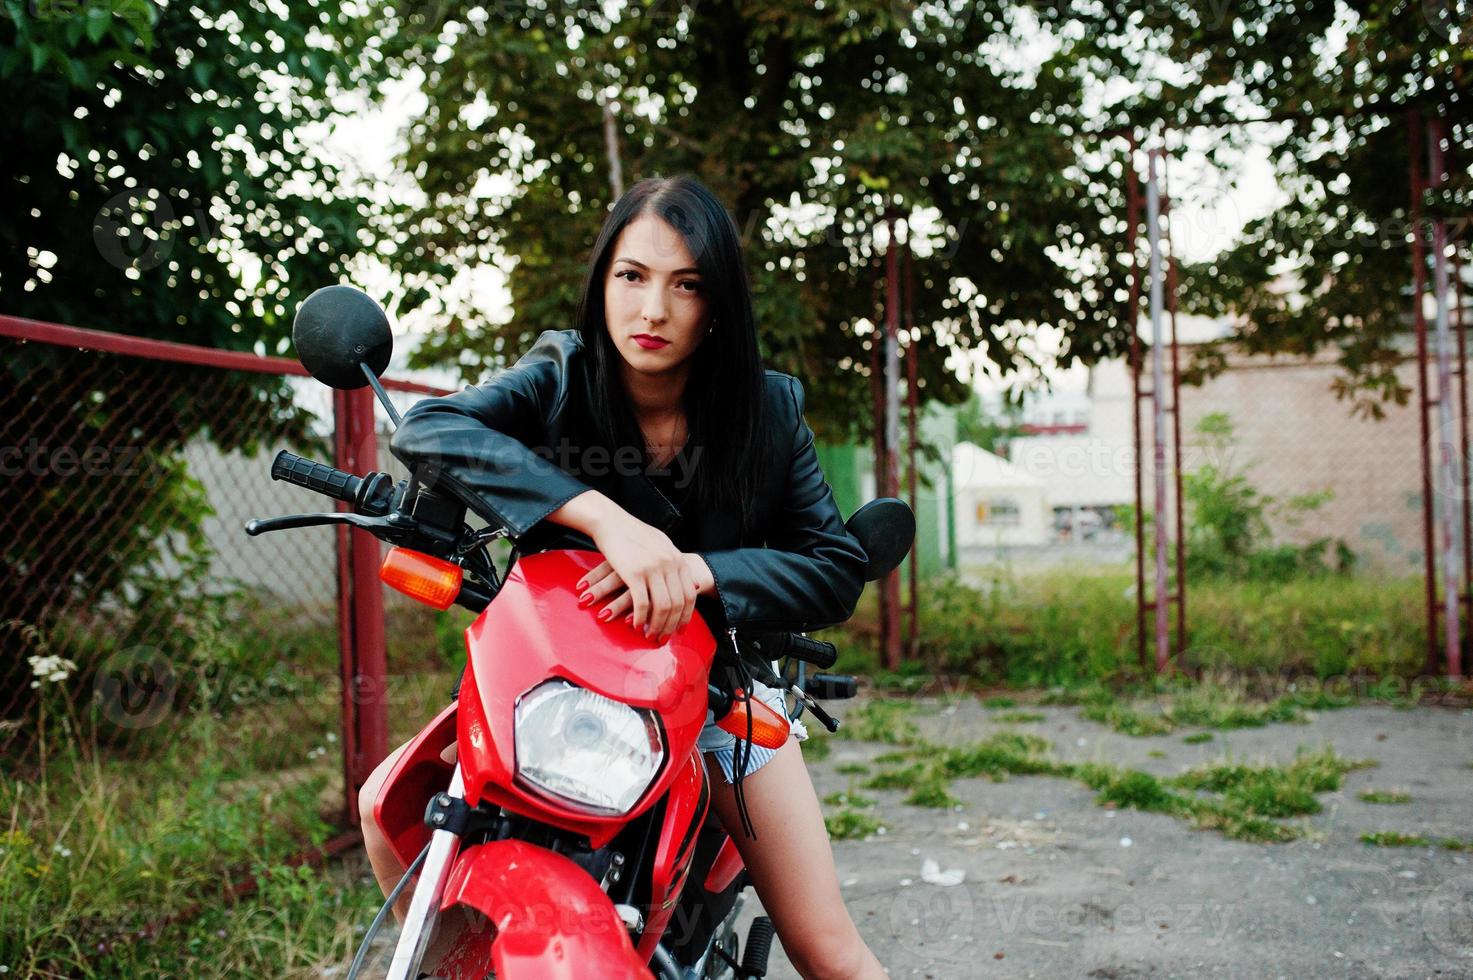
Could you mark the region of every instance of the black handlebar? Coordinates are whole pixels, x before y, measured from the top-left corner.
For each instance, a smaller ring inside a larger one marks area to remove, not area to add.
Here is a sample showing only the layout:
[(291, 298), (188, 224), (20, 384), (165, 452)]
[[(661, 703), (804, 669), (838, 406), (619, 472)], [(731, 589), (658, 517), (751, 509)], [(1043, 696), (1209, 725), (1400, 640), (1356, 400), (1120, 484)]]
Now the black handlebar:
[(741, 638), (742, 645), (763, 660), (774, 661), (789, 657), (809, 663), (821, 669), (827, 669), (835, 664), (838, 652), (833, 644), (809, 638), (793, 632), (764, 632), (748, 632)]
[(357, 497), (362, 481), (359, 477), (339, 469), (298, 456), (284, 449), (278, 453), (272, 464), (271, 475), (273, 480), (291, 483), (347, 503), (353, 503)]
[(298, 456), (284, 449), (278, 453), (272, 464), (271, 475), (273, 479), (297, 485), (351, 505), (353, 510), (363, 514), (381, 516), (388, 514), (393, 486), (391, 478), (385, 473), (375, 472), (361, 478), (345, 471)]

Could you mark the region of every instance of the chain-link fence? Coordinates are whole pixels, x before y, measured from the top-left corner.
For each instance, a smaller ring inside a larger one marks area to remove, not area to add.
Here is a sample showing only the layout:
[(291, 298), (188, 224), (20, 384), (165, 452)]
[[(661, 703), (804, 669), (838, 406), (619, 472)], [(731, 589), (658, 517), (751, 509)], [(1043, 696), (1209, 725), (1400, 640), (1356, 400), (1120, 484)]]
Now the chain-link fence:
[[(270, 478), (271, 459), (281, 448), (324, 461), (334, 459), (334, 395), (280, 361), (237, 370), (238, 356), (98, 335), (94, 350), (37, 339), (66, 329), (8, 320), (0, 334), (5, 380), (0, 389), (0, 530), (4, 543), (0, 597), (0, 808), (6, 815), (0, 846), (0, 905), (57, 917), (101, 944), (158, 922), (233, 883), (331, 842), (352, 823), (345, 782), (345, 700), (339, 646), (339, 531), (325, 526), (247, 537), (243, 527), (250, 518), (332, 509), (326, 498)], [(396, 670), (432, 675), (423, 687), (387, 687), (390, 718), (424, 715), (418, 697), (443, 702), (454, 658), (437, 652), (454, 630), (406, 603), (390, 602), (386, 615), (390, 634), (412, 637)], [(6, 946), (0, 963), (33, 963), (34, 950)]]

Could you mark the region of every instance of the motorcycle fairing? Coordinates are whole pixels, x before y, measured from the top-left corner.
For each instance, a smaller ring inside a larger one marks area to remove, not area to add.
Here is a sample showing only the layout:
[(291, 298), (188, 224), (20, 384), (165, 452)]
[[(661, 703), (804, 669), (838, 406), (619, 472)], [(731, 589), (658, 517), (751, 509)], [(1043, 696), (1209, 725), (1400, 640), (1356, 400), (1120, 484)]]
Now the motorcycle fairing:
[(456, 731), (456, 705), (452, 702), (410, 741), (384, 781), (374, 803), (374, 818), (385, 834), (399, 861), (407, 867), (430, 840), (430, 831), (424, 822), (426, 804), (435, 793), (445, 790), (454, 768), (441, 758), (441, 753), (454, 740)]
[(493, 933), (491, 958), (498, 980), (583, 980), (593, 970), (605, 980), (653, 980), (650, 971), (636, 953), (624, 926), (604, 893), (586, 871), (566, 857), (523, 841), (503, 840), (484, 843), (461, 854), (451, 872), (441, 905), (442, 911), (461, 904), (486, 916)]
[(709, 801), (709, 787), (705, 766), (698, 752), (691, 751), (688, 755), (671, 789), (650, 872), (650, 905), (645, 911), (646, 926), (637, 950), (646, 963), (654, 953), (654, 948), (664, 934), (690, 870), (698, 833), (706, 818)]
[[(706, 717), (708, 679), (716, 642), (699, 615), (662, 645), (646, 637), (621, 621), (599, 622), (594, 608), (579, 607), (576, 583), (604, 559), (596, 552), (562, 550), (524, 556), (517, 562), (495, 600), (467, 631), (468, 671), (460, 696), (459, 738), (467, 801), (474, 805), (482, 801), (587, 836), (595, 850), (608, 842), (628, 821), (644, 811), (682, 777)], [(652, 709), (659, 714), (665, 750), (665, 765), (637, 805), (626, 814), (602, 816), (587, 813), (517, 784), (514, 733), (516, 703), (528, 690), (555, 677), (632, 706)]]

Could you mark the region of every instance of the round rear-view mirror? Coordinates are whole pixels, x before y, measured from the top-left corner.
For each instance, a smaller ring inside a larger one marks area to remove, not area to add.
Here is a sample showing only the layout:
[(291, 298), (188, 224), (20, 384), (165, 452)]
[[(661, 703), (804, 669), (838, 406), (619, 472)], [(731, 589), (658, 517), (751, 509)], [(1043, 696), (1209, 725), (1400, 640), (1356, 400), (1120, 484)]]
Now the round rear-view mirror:
[(898, 567), (913, 546), (916, 528), (915, 517), (909, 506), (898, 498), (887, 497), (873, 500), (859, 508), (846, 523), (846, 528), (859, 540), (869, 559), (866, 574), (866, 581), (874, 582)]
[(367, 365), (375, 376), (382, 374), (389, 364), (393, 348), (393, 339), (387, 316), (378, 303), (361, 290), (344, 284), (320, 288), (303, 301), (293, 322), (293, 339), (298, 359), (315, 379), (335, 389), (350, 390), (359, 388), (369, 383), (360, 365)]

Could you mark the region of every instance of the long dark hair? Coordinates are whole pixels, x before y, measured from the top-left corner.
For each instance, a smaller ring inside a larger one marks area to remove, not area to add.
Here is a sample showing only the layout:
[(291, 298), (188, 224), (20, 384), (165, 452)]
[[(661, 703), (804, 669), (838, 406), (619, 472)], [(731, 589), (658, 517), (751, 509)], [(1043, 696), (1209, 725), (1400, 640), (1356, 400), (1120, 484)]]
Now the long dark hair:
[(716, 197), (691, 176), (642, 179), (618, 199), (596, 239), (577, 309), (576, 324), (590, 357), (589, 394), (594, 431), (611, 451), (644, 443), (619, 371), (621, 357), (609, 336), (605, 318), (604, 285), (614, 243), (627, 225), (644, 214), (656, 215), (676, 230), (697, 262), (713, 325), (694, 355), (683, 401), (690, 435), (688, 454), (698, 447), (694, 492), (700, 508), (738, 510), (745, 526), (768, 466), (764, 411), (765, 379), (753, 315), (750, 288), (736, 225)]

